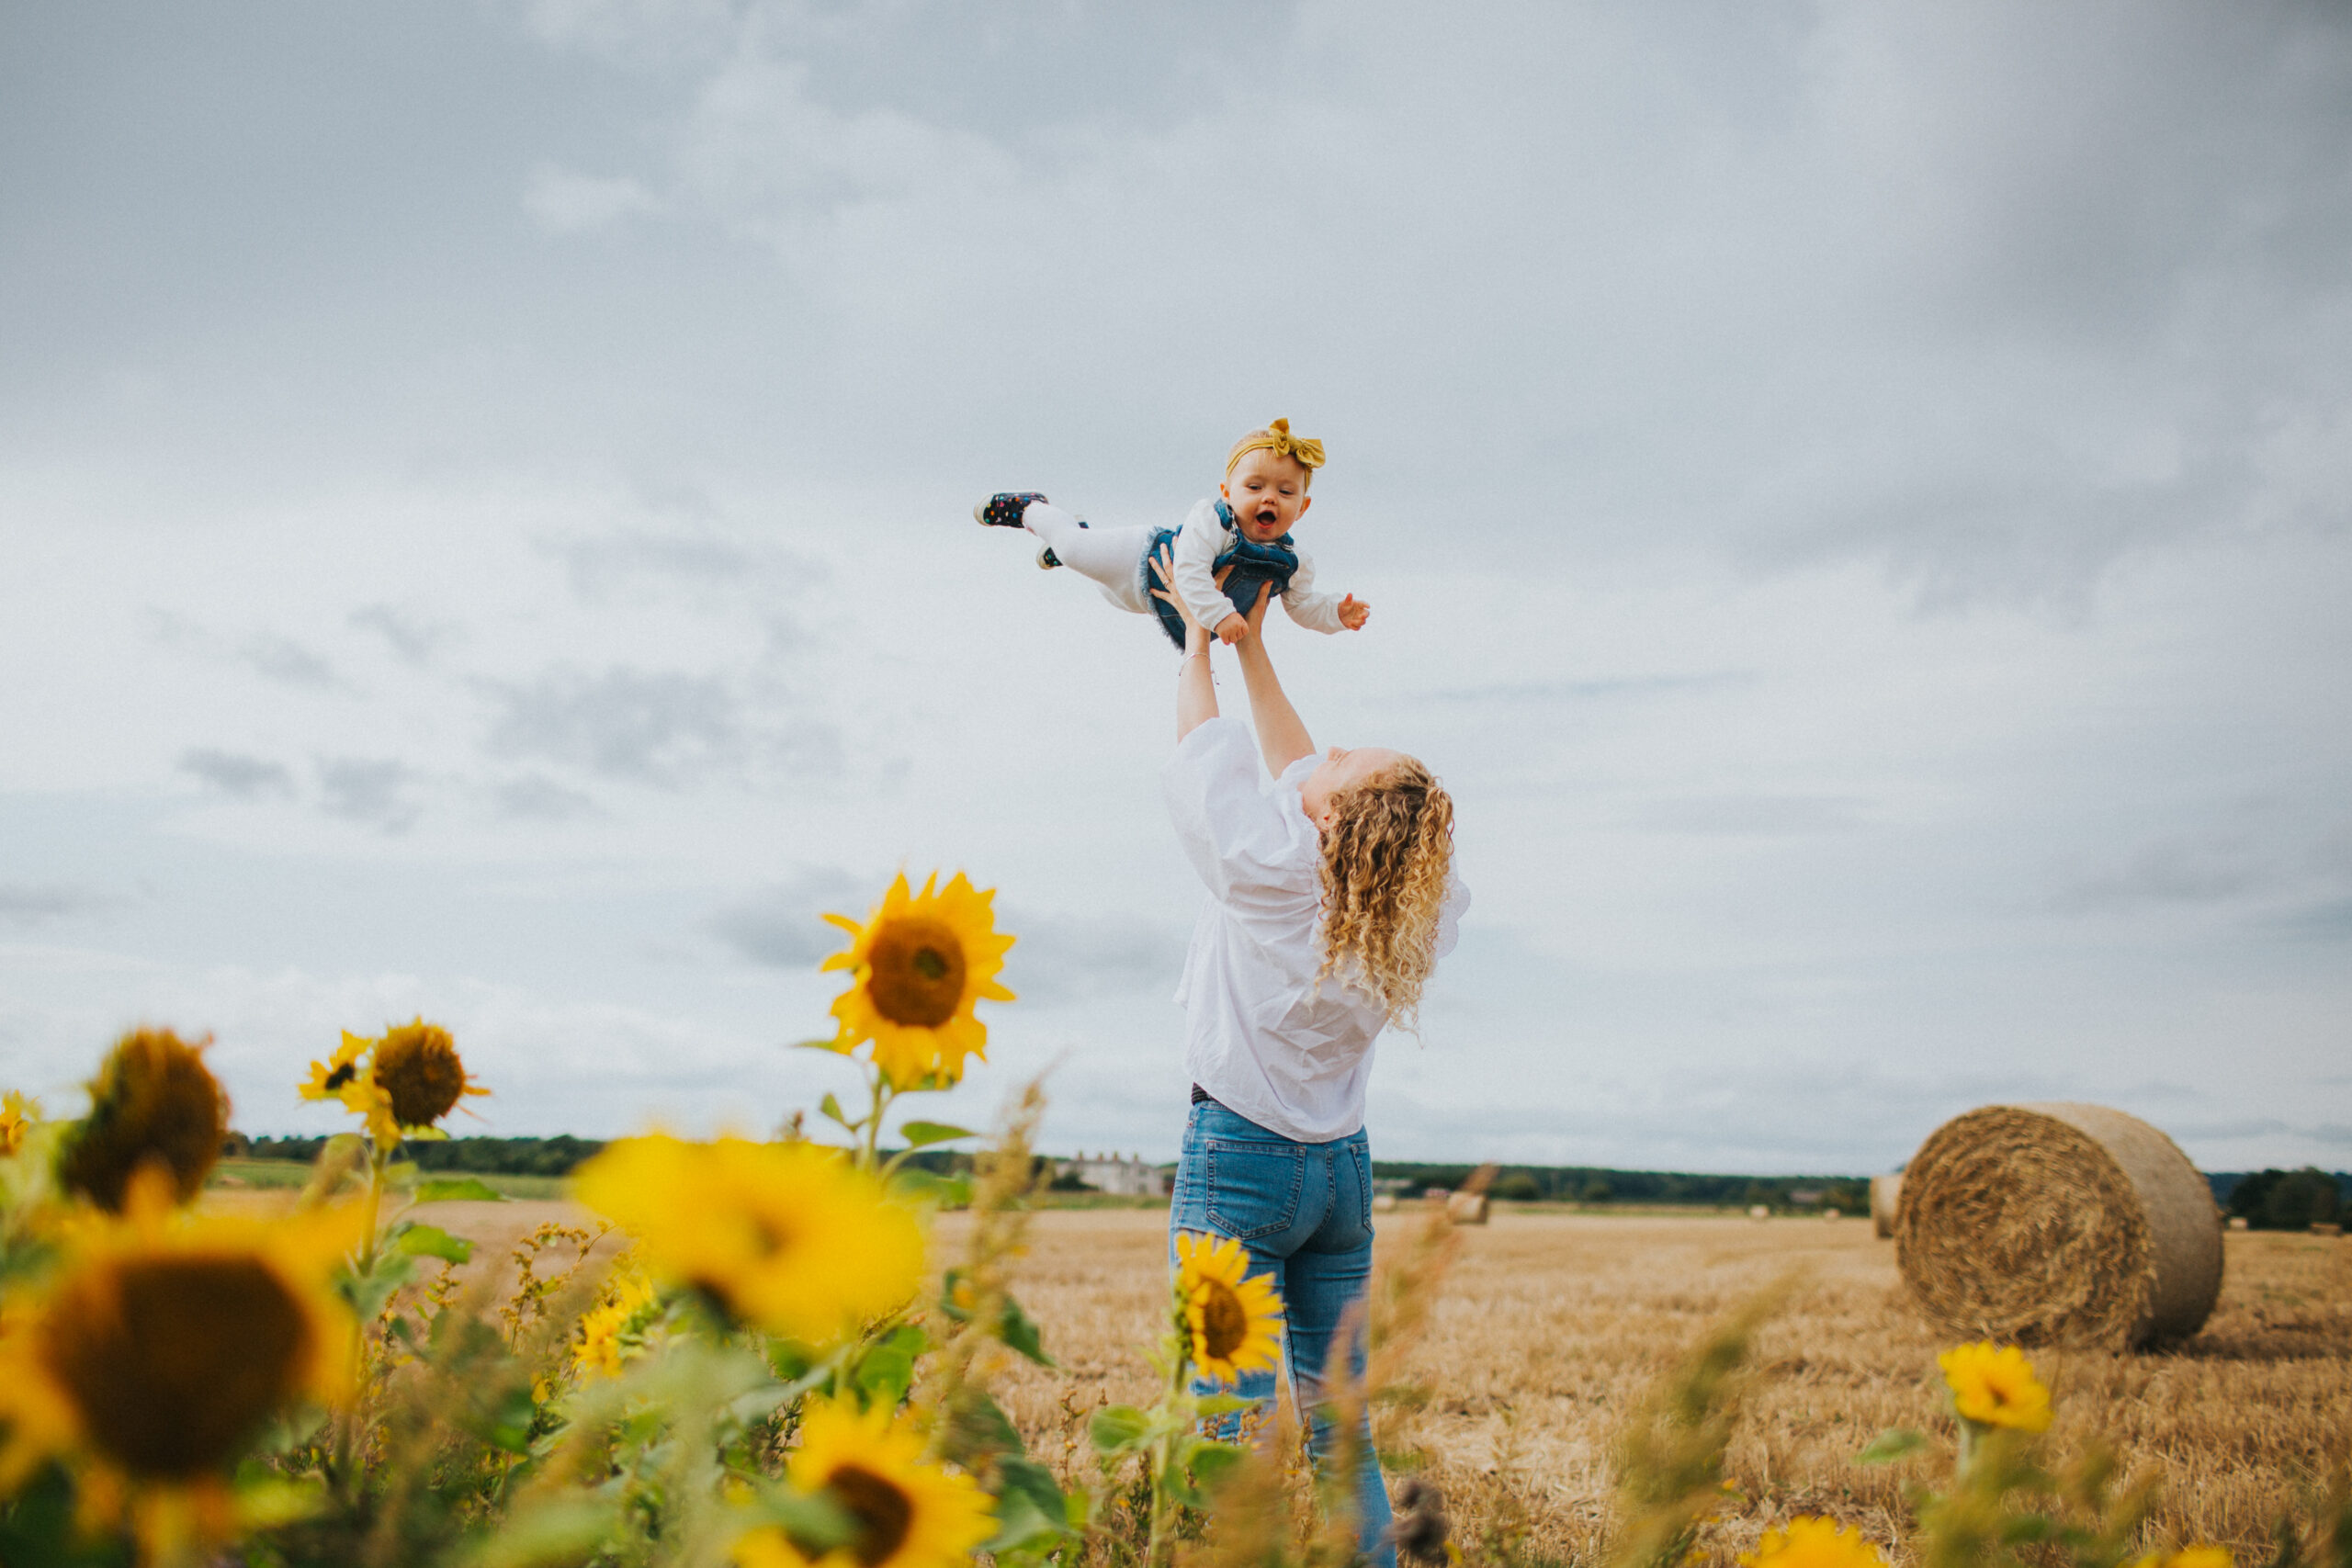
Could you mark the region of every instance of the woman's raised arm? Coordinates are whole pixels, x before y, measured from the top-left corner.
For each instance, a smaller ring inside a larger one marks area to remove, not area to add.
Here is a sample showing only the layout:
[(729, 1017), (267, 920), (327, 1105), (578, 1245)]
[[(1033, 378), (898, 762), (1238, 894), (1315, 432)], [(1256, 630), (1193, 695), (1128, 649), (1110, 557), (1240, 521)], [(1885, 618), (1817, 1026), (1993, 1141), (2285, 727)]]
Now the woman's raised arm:
[(1209, 649), (1214, 640), (1196, 621), (1181, 593), (1173, 592), (1172, 549), (1165, 546), (1151, 560), (1151, 570), (1162, 587), (1152, 591), (1154, 597), (1170, 604), (1185, 627), (1185, 651), (1179, 668), (1177, 697), (1177, 738), (1180, 743), (1200, 724), (1219, 715), (1210, 670)]
[(1262, 757), (1267, 767), (1277, 779), (1294, 762), (1316, 751), (1312, 739), (1281, 685), (1267, 652), (1261, 631), (1270, 598), (1271, 584), (1266, 584), (1248, 616), (1249, 633), (1236, 647)]

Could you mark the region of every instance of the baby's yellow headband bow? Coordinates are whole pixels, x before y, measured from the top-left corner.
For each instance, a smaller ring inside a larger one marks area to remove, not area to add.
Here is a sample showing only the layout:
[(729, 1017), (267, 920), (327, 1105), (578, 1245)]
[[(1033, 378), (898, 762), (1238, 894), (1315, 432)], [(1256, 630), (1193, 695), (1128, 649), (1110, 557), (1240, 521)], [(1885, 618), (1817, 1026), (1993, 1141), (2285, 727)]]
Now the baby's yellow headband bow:
[(1228, 475), (1243, 456), (1255, 449), (1271, 449), (1279, 456), (1291, 457), (1309, 471), (1321, 468), (1327, 459), (1321, 441), (1293, 435), (1287, 418), (1273, 420), (1267, 429), (1250, 433), (1236, 444), (1229, 454), (1227, 470)]

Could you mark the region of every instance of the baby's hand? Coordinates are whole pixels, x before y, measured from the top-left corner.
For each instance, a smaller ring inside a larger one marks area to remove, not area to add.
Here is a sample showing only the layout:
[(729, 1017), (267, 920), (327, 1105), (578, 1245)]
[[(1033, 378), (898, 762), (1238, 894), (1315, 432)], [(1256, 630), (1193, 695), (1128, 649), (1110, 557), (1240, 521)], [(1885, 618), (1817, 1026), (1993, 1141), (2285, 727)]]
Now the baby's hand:
[(1361, 629), (1368, 619), (1370, 609), (1368, 603), (1357, 600), (1351, 593), (1344, 597), (1337, 608), (1337, 614), (1343, 626), (1350, 630)]
[(1216, 637), (1224, 644), (1229, 647), (1236, 645), (1248, 636), (1249, 629), (1246, 618), (1240, 613), (1227, 615), (1220, 620), (1213, 629)]

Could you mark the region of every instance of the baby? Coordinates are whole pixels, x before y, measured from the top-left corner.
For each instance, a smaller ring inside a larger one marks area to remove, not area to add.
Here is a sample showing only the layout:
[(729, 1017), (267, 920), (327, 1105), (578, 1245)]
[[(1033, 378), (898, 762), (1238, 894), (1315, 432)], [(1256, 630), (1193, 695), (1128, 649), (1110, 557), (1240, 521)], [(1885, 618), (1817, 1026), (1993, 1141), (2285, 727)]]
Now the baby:
[(1155, 614), (1180, 650), (1185, 642), (1182, 623), (1172, 605), (1154, 597), (1150, 559), (1172, 541), (1173, 587), (1203, 626), (1229, 646), (1247, 635), (1246, 614), (1266, 584), (1297, 624), (1327, 634), (1361, 628), (1369, 617), (1368, 603), (1313, 591), (1313, 562), (1294, 544), (1288, 529), (1307, 511), (1312, 473), (1325, 462), (1321, 442), (1295, 436), (1284, 418), (1248, 433), (1231, 449), (1218, 499), (1197, 502), (1179, 530), (1136, 525), (1096, 529), (1034, 492), (1000, 493), (974, 509), (975, 519), (987, 525), (1025, 528), (1043, 541), (1037, 557), (1041, 567), (1069, 566), (1097, 583), (1112, 603), (1135, 613)]

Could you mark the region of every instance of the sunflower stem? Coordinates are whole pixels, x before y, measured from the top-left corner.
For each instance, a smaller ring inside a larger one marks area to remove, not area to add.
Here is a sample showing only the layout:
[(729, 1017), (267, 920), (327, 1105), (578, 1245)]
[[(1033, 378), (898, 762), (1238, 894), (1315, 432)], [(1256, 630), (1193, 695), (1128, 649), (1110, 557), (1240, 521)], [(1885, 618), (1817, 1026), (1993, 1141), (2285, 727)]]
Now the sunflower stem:
[(869, 1115), (865, 1120), (863, 1129), (864, 1146), (859, 1163), (861, 1168), (870, 1171), (877, 1169), (878, 1138), (887, 1108), (893, 1095), (893, 1088), (887, 1074), (876, 1065), (869, 1064), (872, 1102)]
[(1170, 1336), (1167, 1347), (1168, 1385), (1162, 1401), (1169, 1416), (1151, 1447), (1151, 1511), (1146, 1560), (1150, 1568), (1164, 1568), (1172, 1551), (1173, 1480), (1171, 1473), (1175, 1433), (1171, 1422), (1190, 1414), (1188, 1381), (1192, 1338), (1182, 1284), (1171, 1280)]

